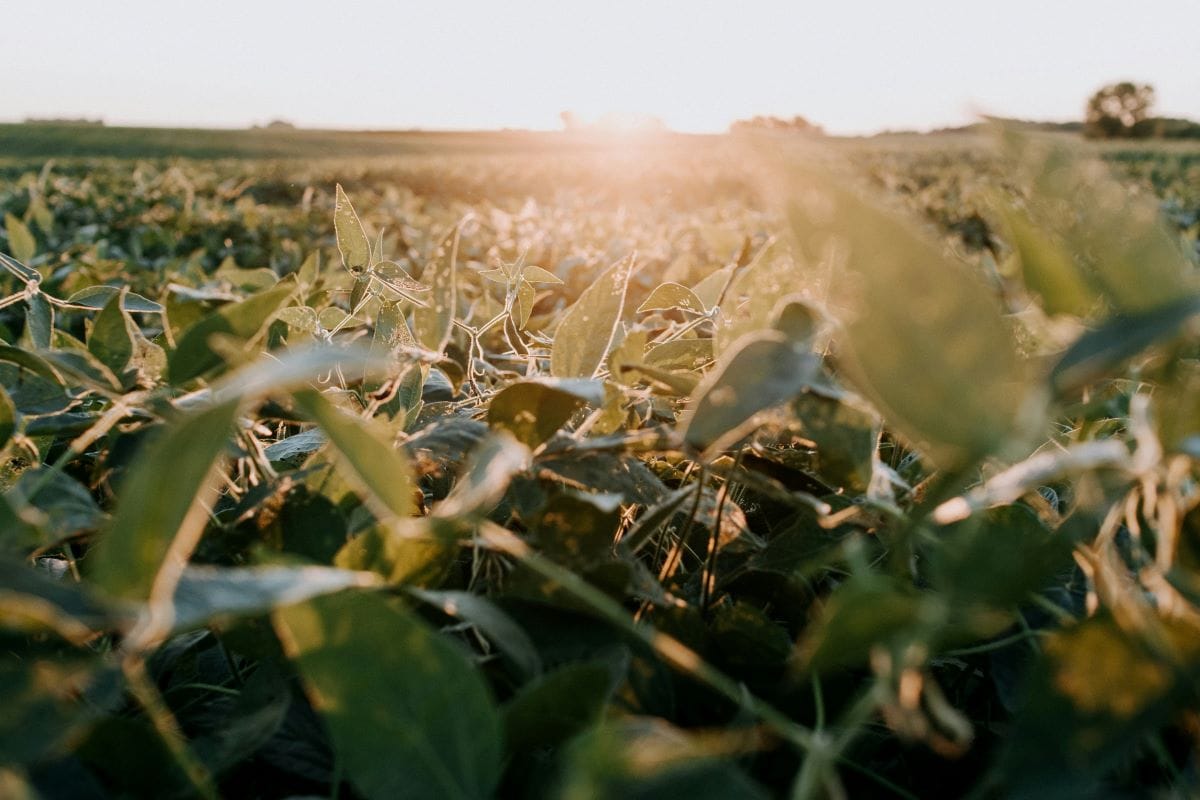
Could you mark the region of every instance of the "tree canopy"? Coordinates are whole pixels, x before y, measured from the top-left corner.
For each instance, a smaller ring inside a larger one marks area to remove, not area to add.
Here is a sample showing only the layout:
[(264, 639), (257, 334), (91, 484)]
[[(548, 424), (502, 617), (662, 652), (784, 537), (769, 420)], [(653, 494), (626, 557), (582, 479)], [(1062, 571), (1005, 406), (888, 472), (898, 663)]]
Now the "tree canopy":
[(1085, 118), (1085, 135), (1094, 138), (1136, 138), (1150, 136), (1152, 132), (1151, 127), (1145, 124), (1149, 118), (1149, 113), (1155, 101), (1154, 88), (1148, 84), (1136, 84), (1127, 80), (1102, 87), (1088, 99)]

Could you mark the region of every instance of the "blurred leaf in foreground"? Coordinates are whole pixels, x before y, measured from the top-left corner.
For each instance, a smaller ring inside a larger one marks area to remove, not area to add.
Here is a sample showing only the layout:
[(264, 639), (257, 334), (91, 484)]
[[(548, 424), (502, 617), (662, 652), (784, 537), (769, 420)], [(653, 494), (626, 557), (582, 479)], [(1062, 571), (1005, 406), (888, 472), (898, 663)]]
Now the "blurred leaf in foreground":
[(500, 720), (482, 677), (461, 652), (401, 606), (375, 594), (344, 592), (276, 611), (275, 626), (289, 656), (296, 662), (314, 705), (324, 718), (339, 756), (355, 786), (368, 798), (483, 798), (491, 796), (499, 779), (501, 762)]

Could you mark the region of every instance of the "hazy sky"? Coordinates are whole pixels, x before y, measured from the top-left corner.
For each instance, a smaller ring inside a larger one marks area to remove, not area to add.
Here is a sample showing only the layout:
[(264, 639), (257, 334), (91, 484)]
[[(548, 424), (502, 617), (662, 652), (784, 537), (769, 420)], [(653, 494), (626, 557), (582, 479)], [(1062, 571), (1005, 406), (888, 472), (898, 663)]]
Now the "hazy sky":
[(733, 119), (756, 114), (803, 115), (835, 132), (865, 132), (887, 127), (929, 127), (966, 122), (977, 112), (1028, 118), (1079, 119), (1087, 95), (1106, 82), (1127, 78), (1155, 85), (1162, 114), (1200, 118), (1200, 0), (975, 0), (732, 2), (468, 0), (275, 2), (213, 0), (7, 0), (0, 11), (0, 120), (53, 116), (101, 117), (111, 124), (131, 123), (242, 126), (281, 117), (309, 127), (557, 128), (559, 111), (573, 110), (588, 119), (612, 111), (656, 114), (676, 130), (723, 131)]

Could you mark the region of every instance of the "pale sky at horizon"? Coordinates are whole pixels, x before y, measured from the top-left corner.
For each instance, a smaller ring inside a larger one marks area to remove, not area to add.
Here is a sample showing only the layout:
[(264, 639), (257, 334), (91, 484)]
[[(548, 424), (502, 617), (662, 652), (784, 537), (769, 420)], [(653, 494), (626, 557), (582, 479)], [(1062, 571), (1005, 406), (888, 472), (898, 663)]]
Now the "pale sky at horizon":
[(295, 2), (142, 0), (30, 0), (5, 4), (0, 21), (0, 121), (18, 121), (26, 117), (100, 117), (109, 123), (241, 127), (281, 117), (304, 127), (471, 129), (510, 127), (556, 129), (564, 109), (592, 119), (610, 112), (655, 114), (677, 131), (722, 131), (735, 119), (760, 114), (803, 115), (834, 133), (864, 133), (886, 128), (926, 128), (970, 122), (976, 113), (1036, 119), (1079, 119), (1087, 96), (1102, 84), (1125, 78), (1153, 84), (1158, 93), (1158, 114), (1200, 119), (1200, 0), (1145, 0), (1136, 11), (1120, 0), (1009, 0), (1005, 3), (929, 0), (906, 7), (894, 2), (697, 2), (655, 1), (564, 2), (445, 0), (438, 2)]

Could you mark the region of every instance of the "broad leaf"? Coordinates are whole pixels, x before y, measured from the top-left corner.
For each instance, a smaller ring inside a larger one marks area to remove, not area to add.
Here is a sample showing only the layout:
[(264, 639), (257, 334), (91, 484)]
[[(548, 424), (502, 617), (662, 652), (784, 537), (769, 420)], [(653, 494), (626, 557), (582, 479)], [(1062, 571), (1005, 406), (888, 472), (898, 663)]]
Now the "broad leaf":
[(554, 376), (569, 378), (591, 378), (599, 370), (610, 348), (623, 312), (627, 286), (634, 264), (634, 256), (630, 255), (616, 263), (597, 278), (564, 314), (556, 330), (551, 355), (551, 372)]
[(452, 235), (452, 239), (448, 251), (440, 253), (425, 269), (421, 277), (424, 284), (428, 285), (430, 292), (423, 299), (427, 307), (417, 307), (413, 313), (415, 332), (418, 340), (426, 349), (440, 353), (445, 350), (452, 331), (457, 301), (456, 275), (460, 231), (456, 228)]
[(525, 756), (541, 748), (558, 746), (598, 721), (614, 690), (612, 668), (601, 662), (582, 662), (563, 666), (526, 685), (503, 709), (506, 745), (509, 754), (516, 757)]
[(488, 411), (488, 422), (494, 428), (508, 431), (519, 441), (532, 448), (536, 447), (547, 440), (572, 417), (574, 413), (589, 402), (599, 405), (603, 400), (603, 385), (598, 381), (587, 381), (580, 379), (535, 379), (512, 383), (499, 392), (491, 401)]
[[(81, 290), (71, 295), (66, 302), (74, 307), (98, 310), (102, 309), (115, 296), (121, 293), (121, 288), (115, 286), (101, 285), (95, 285)], [(124, 309), (131, 312), (160, 313), (164, 310), (162, 305), (133, 292), (126, 292), (124, 302)]]
[(797, 346), (777, 332), (766, 331), (744, 337), (729, 349), (696, 390), (694, 404), (681, 423), (684, 441), (699, 450), (713, 451), (746, 435), (756, 424), (756, 414), (793, 398), (811, 383), (820, 365), (819, 358), (805, 349)]
[(10, 213), (5, 213), (5, 224), (8, 240), (9, 251), (16, 260), (23, 263), (28, 263), (34, 258), (37, 248), (35, 239), (27, 226), (19, 219)]
[(414, 596), (439, 609), (445, 614), (468, 623), (478, 628), (493, 646), (525, 677), (533, 678), (541, 674), (543, 669), (542, 658), (529, 636), (508, 614), (486, 597), (462, 591), (436, 591), (410, 587), (406, 590)]
[(481, 675), (468, 661), (464, 653), (439, 636), (406, 609), (375, 594), (345, 593), (324, 597), (277, 611), (274, 617), (279, 636), (303, 678), (315, 708), (323, 716), (340, 760), (353, 784), (368, 798), (483, 798), (493, 796), (500, 775), (501, 743), (499, 719)]
[(893, 426), (943, 464), (961, 463), (997, 452), (1004, 447), (1021, 450), (1026, 433), (1017, 417), (1025, 408), (1030, 387), (1025, 369), (1016, 352), (1013, 334), (992, 291), (963, 264), (948, 260), (938, 246), (900, 220), (862, 200), (830, 176), (805, 177), (820, 203), (796, 202), (790, 207), (792, 223), (802, 258), (815, 263), (824, 255), (842, 255), (830, 269), (847, 271), (838, 294), (856, 306), (857, 319), (847, 328), (844, 372), (878, 407)]
[(663, 310), (678, 309), (698, 313), (705, 313), (704, 304), (691, 289), (674, 282), (667, 282), (656, 287), (642, 304), (636, 309), (640, 313), (655, 310)]
[(352, 273), (359, 274), (366, 270), (370, 264), (370, 245), (362, 225), (349, 199), (339, 183), (336, 187), (334, 219), (337, 244), (344, 265)]
[[(172, 422), (150, 443), (120, 485), (117, 513), (89, 555), (90, 573), (97, 584), (113, 597), (144, 600), (150, 598), (152, 587), (165, 593), (172, 589), (202, 532), (207, 518), (206, 504), (215, 481), (214, 465), (224, 448), (238, 409), (237, 401), (228, 401), (180, 417)], [(166, 582), (161, 587), (155, 585), (161, 572)]]
[(224, 306), (186, 329), (179, 338), (176, 349), (170, 354), (168, 374), (171, 382), (177, 385), (204, 375), (224, 363), (224, 359), (211, 347), (210, 340), (215, 335), (226, 335), (243, 342), (252, 339), (294, 292), (295, 284), (286, 282), (252, 296), (240, 302)]
[(239, 568), (225, 568), (205, 566), (192, 566), (185, 569), (176, 586), (173, 600), (175, 608), (174, 631), (180, 631), (234, 617), (261, 614), (282, 606), (290, 605), (349, 588), (361, 588), (375, 586), (379, 581), (374, 574), (320, 566), (266, 566)]
[(403, 456), (389, 443), (388, 438), (380, 435), (365, 421), (340, 411), (321, 395), (313, 391), (303, 391), (295, 394), (298, 404), (320, 425), (351, 471), (367, 492), (367, 502), (383, 519), (408, 517), (412, 513), (413, 503), (409, 468)]

